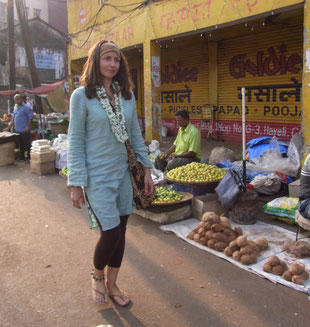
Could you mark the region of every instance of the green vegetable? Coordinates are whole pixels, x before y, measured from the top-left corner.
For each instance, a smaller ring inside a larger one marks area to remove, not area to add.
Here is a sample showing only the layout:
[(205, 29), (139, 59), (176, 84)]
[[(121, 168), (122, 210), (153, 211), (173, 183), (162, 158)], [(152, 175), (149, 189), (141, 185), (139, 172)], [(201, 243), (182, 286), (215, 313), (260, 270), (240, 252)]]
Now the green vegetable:
[(64, 166), (66, 167), (63, 167), (61, 171), (63, 175), (67, 177), (68, 175), (68, 171), (69, 173), (68, 168), (69, 167)]
[(183, 196), (176, 191), (175, 190), (171, 190), (165, 187), (156, 187), (155, 192), (156, 190), (156, 197), (154, 201), (153, 202), (154, 204), (165, 203), (176, 202), (182, 200)]

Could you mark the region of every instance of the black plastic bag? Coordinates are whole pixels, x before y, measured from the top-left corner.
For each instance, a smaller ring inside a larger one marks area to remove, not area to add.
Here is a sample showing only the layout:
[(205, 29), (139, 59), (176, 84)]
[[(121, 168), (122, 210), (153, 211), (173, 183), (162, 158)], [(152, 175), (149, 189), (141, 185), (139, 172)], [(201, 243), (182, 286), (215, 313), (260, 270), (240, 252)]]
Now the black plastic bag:
[(240, 176), (236, 171), (229, 169), (223, 178), (215, 189), (219, 199), (220, 199), (221, 203), (224, 208), (228, 209), (233, 207), (238, 196), (240, 192), (244, 191), (245, 193), (246, 189), (246, 188)]

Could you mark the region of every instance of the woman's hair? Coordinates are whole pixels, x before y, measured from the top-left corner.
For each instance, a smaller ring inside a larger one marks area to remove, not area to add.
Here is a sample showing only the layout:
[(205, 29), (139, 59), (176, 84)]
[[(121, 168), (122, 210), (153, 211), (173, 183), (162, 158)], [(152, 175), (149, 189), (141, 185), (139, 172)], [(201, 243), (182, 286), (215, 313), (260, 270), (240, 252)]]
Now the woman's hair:
[[(103, 85), (103, 80), (102, 76), (100, 72), (100, 58), (101, 46), (107, 42), (112, 43), (115, 42), (104, 40), (97, 43), (90, 49), (87, 61), (85, 63), (83, 68), (83, 72), (80, 80), (80, 84), (84, 86), (86, 95), (89, 99), (93, 98), (97, 96), (96, 91), (96, 86)], [(131, 100), (132, 96), (133, 83), (130, 77), (129, 68), (127, 60), (121, 51), (119, 49), (120, 55), (120, 66), (117, 74), (113, 77), (113, 81), (117, 81), (120, 87), (120, 91), (122, 95), (126, 100)]]

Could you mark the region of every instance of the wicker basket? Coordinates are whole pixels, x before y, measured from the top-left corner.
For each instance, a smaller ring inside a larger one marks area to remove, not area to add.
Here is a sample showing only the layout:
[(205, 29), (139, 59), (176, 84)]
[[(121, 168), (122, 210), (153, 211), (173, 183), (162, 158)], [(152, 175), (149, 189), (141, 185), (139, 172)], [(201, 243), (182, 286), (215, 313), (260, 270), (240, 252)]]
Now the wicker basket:
[(310, 220), (305, 218), (300, 214), (298, 210), (296, 210), (295, 215), (295, 222), (301, 227), (306, 230), (310, 231)]
[(50, 123), (50, 126), (52, 134), (56, 135), (61, 134), (65, 134), (67, 133), (68, 125), (69, 124), (57, 123)]
[(13, 164), (15, 160), (15, 143), (13, 142), (7, 142), (9, 143), (0, 144), (0, 166), (3, 166)]

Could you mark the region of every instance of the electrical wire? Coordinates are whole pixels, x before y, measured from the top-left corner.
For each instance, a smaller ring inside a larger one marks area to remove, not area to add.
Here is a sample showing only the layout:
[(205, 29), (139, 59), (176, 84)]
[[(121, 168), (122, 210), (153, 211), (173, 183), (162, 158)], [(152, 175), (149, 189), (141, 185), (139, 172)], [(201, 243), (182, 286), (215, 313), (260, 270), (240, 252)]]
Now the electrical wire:
[[(95, 16), (95, 21), (93, 25), (85, 30), (86, 32), (88, 29), (92, 29), (91, 30), (82, 45), (78, 46), (75, 47), (79, 49), (81, 48), (87, 43), (91, 35), (94, 30), (94, 28), (104, 24), (96, 25), (96, 23), (97, 19), (100, 13), (104, 6), (104, 4), (103, 3)], [(143, 1), (140, 5), (133, 9), (129, 11), (130, 13), (127, 17), (120, 21), (118, 24), (114, 25), (113, 26), (112, 28), (105, 32), (107, 33), (111, 32), (110, 31), (118, 26), (133, 15), (136, 10), (142, 8), (147, 1)], [(77, 35), (77, 33), (74, 34)], [(83, 32), (85, 31), (80, 31)]]
[[(192, 20), (193, 25), (194, 23), (195, 29), (196, 30), (198, 30), (198, 28), (193, 18), (193, 16), (190, 8), (188, 8), (190, 15)], [(189, 4), (187, 1), (187, 7), (188, 7), (188, 3)]]
[[(138, 5), (143, 3), (147, 3), (149, 1), (147, 0), (145, 1), (139, 2), (123, 5), (115, 5), (109, 4), (112, 6), (121, 8), (122, 7), (128, 7), (133, 5), (137, 5), (138, 3)], [(104, 4), (103, 2), (102, 4)], [(108, 5), (107, 3), (106, 5)]]
[(125, 18), (119, 22), (117, 22), (119, 23), (115, 25), (114, 24), (112, 28), (108, 29), (105, 33), (109, 33), (111, 31), (115, 28), (122, 24), (125, 20), (133, 18), (131, 16), (133, 15), (135, 11), (134, 11), (132, 12)]
[(97, 19), (100, 13), (104, 6), (102, 5), (95, 16), (95, 20), (94, 23), (91, 27), (90, 26), (91, 30), (88, 35), (86, 39), (81, 46), (76, 47), (78, 48), (82, 48), (88, 41), (93, 31), (96, 24)]
[[(144, 1), (142, 2), (135, 8), (128, 10), (122, 10), (117, 8), (120, 7), (121, 7), (121, 6), (117, 6), (107, 3), (106, 2), (105, 6), (109, 6), (122, 13), (128, 13), (132, 11), (132, 10), (136, 10), (137, 9), (141, 6), (145, 5), (147, 1)], [(126, 7), (128, 6), (130, 5), (127, 5)], [(123, 7), (125, 7), (125, 6), (122, 6)]]
[[(110, 6), (117, 10), (117, 7), (126, 7), (137, 4), (138, 6), (127, 11), (123, 11), (126, 12), (131, 12), (142, 7), (146, 4), (147, 4), (148, 0), (146, 0), (138, 3), (134, 3), (126, 5), (120, 6), (113, 5), (106, 3), (102, 3), (98, 11), (94, 16), (89, 19), (88, 24), (90, 24), (94, 19), (96, 20), (100, 11), (106, 6)], [(69, 35), (71, 38), (76, 36), (88, 30), (89, 29), (93, 28), (94, 23), (92, 26), (87, 27), (87, 29), (84, 29), (76, 32)], [(111, 18), (110, 20), (114, 19), (115, 18)]]
[[(156, 40), (157, 38), (157, 36), (155, 32), (156, 32), (155, 29), (152, 18), (152, 14), (148, 13), (150, 12), (150, 8), (148, 11), (147, 17), (148, 17), (151, 24), (152, 30), (153, 30), (153, 34), (155, 38)], [(144, 35), (146, 35), (146, 28), (145, 31)]]
[[(77, 47), (78, 48), (82, 48), (88, 41), (96, 25), (96, 22), (99, 15), (104, 6), (105, 6), (109, 5), (113, 7), (118, 7), (113, 5), (103, 3), (96, 14), (90, 19), (91, 22), (94, 18), (95, 19), (94, 24), (86, 29), (87, 30), (82, 30), (73, 34), (69, 35), (72, 36), (70, 37), (75, 36), (90, 29), (92, 29), (91, 30), (85, 41), (84, 41), (82, 45)], [(138, 9), (148, 1), (144, 1), (140, 3), (134, 3), (140, 5), (128, 11), (129, 12), (133, 12), (137, 9)], [(124, 21), (124, 20), (117, 25), (113, 26), (113, 28), (114, 28)], [(130, 5), (125, 5), (127, 6), (132, 5), (134, 4), (128, 4)], [(121, 7), (126, 7), (124, 6), (118, 6)], [(129, 16), (125, 18), (127, 19)], [(102, 25), (101, 23), (100, 25)], [(97, 26), (99, 26), (98, 24)]]

